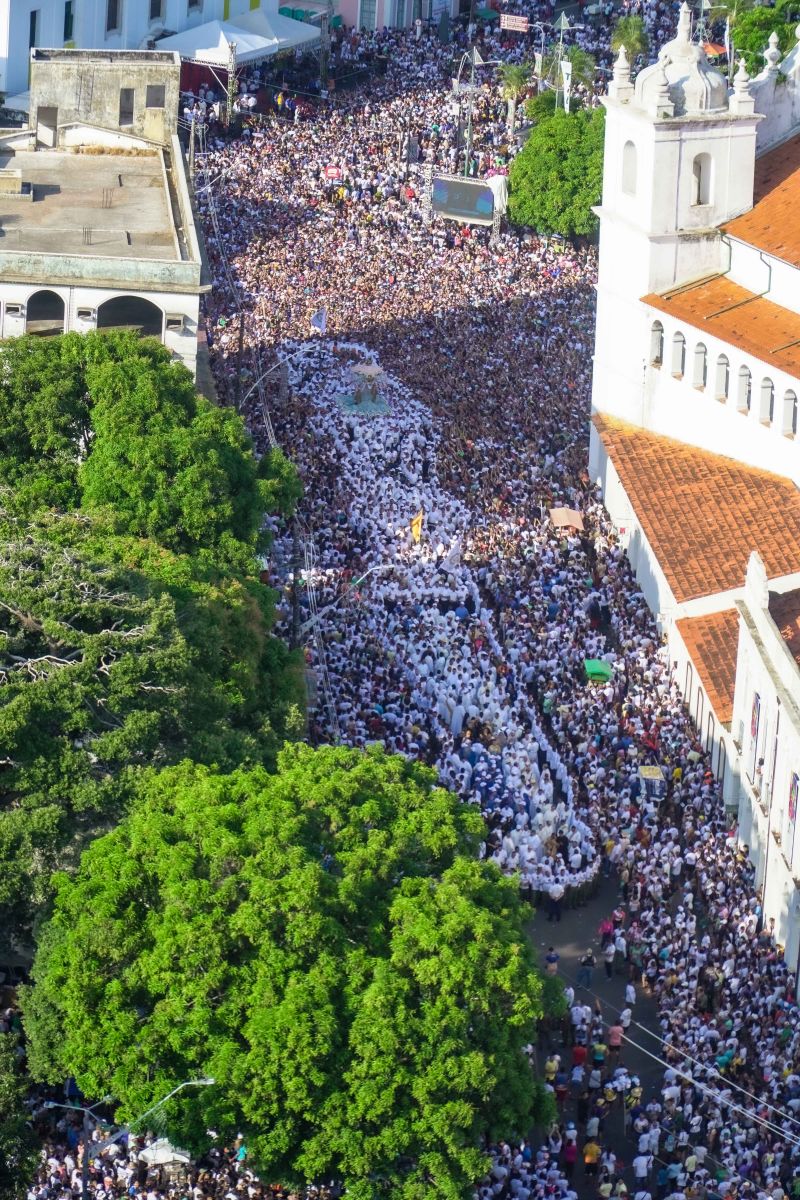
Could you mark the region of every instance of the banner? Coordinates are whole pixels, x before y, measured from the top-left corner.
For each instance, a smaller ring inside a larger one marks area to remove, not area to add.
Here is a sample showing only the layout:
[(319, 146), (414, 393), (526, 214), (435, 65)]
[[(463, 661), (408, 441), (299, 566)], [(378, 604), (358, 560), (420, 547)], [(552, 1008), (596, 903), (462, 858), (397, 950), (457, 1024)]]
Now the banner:
[(522, 15), (508, 14), (504, 13), (500, 15), (500, 28), (523, 33), (529, 32), (529, 22), (528, 18)]
[(325, 308), (322, 308), (315, 313), (311, 318), (310, 322), (312, 327), (317, 330), (322, 334), (326, 334), (327, 318), (327, 312)]
[(424, 511), (421, 509), (412, 519), (410, 523), (410, 527), (413, 540), (416, 544), (420, 544), (424, 515)]
[(542, 65), (543, 57), (541, 52), (535, 52), (534, 57), (534, 75), (541, 80), (542, 72)]
[(564, 90), (564, 111), (569, 113), (571, 92), (572, 70), (572, 63), (567, 59), (563, 59), (560, 64)]

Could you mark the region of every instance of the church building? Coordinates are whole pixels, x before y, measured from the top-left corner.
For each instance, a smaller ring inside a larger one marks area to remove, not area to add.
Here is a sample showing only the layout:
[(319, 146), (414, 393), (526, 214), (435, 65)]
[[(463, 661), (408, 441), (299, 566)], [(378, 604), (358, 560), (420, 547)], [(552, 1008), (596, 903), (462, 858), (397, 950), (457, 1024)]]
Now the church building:
[(690, 9), (682, 4), (676, 36), (633, 81), (624, 50), (620, 51), (605, 101), (606, 126), (593, 387), (590, 469), (670, 649), (674, 673), (730, 809), (736, 811), (740, 838), (755, 862), (766, 922), (774, 918), (776, 935), (795, 966), (800, 956), (800, 839), (795, 837), (800, 776), (800, 446), (798, 423), (800, 371), (800, 40), (783, 60), (772, 34), (761, 73), (751, 79), (741, 62), (729, 84), (693, 37)]

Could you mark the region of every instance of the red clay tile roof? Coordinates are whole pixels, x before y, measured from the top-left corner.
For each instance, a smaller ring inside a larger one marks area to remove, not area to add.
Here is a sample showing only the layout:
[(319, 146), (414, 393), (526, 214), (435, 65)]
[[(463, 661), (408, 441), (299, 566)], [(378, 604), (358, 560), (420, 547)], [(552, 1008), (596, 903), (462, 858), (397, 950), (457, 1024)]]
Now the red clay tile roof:
[(769, 611), (771, 616), (799, 667), (800, 665), (800, 588), (783, 594), (769, 593)]
[(762, 557), (769, 579), (800, 570), (800, 493), (791, 480), (647, 431), (606, 414), (595, 414), (592, 418), (649, 543), (658, 560), (677, 603), (743, 586), (749, 554), (755, 549)]
[(729, 726), (732, 720), (739, 630), (739, 615), (736, 609), (729, 610), (699, 617), (680, 619), (676, 624), (699, 676), (707, 696), (720, 722)]
[(643, 297), (643, 302), (697, 329), (701, 338), (705, 332), (758, 358), (765, 363), (800, 378), (800, 316), (766, 299), (762, 299), (723, 276), (715, 276), (697, 284), (660, 295), (650, 294)]
[(736, 218), (723, 227), (726, 233), (800, 268), (800, 228), (796, 217), (800, 195), (800, 135), (756, 159), (754, 187), (754, 206), (748, 213)]

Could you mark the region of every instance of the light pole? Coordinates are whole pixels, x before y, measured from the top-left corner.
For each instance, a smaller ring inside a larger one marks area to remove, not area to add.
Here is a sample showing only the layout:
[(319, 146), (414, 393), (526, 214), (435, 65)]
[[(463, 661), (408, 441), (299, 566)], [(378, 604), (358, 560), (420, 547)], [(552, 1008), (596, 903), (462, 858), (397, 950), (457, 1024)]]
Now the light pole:
[(563, 41), (564, 33), (570, 30), (571, 26), (564, 10), (562, 12), (559, 19), (554, 28), (559, 33), (558, 54), (558, 58), (556, 68), (556, 98), (555, 107), (558, 108), (558, 97), (560, 89), (561, 77), (561, 67), (563, 56)]
[[(70, 1111), (79, 1111), (83, 1113), (83, 1130), (84, 1134), (82, 1168), (82, 1200), (89, 1200), (89, 1139), (90, 1129), (89, 1118), (95, 1109), (111, 1100), (112, 1096), (107, 1096), (91, 1108), (74, 1105), (68, 1105), (52, 1101), (45, 1101), (44, 1108), (61, 1108)], [(211, 1086), (217, 1081), (212, 1077), (201, 1077), (182, 1082), (137, 1118), (132, 1124), (138, 1125), (167, 1101), (184, 1088), (194, 1086)], [(132, 1131), (130, 1124), (123, 1127), (114, 1135), (95, 1146), (95, 1152), (99, 1154)]]
[(246, 403), (250, 396), (263, 381), (276, 371), (296, 357), (309, 353), (316, 347), (313, 345), (303, 347), (282, 358), (271, 367), (259, 375), (242, 400), (242, 404)]
[(465, 157), (464, 178), (468, 177), (472, 143), (472, 120), (475, 86), (475, 66), (482, 66), (497, 65), (498, 60), (483, 60), (475, 46), (463, 54), (461, 60), (456, 77), (456, 85), (460, 110), (462, 86), (461, 81), (461, 75), (464, 67), (469, 61), (470, 65), (469, 98), (467, 105), (467, 114), (468, 118)]
[(90, 1108), (76, 1105), (69, 1105), (47, 1100), (43, 1106), (48, 1109), (61, 1108), (70, 1111), (79, 1111), (83, 1113), (83, 1143), (82, 1166), (82, 1200), (89, 1200), (89, 1192), (88, 1188), (89, 1178), (89, 1137), (91, 1132), (89, 1119), (95, 1109), (110, 1101), (113, 1097), (107, 1096)]

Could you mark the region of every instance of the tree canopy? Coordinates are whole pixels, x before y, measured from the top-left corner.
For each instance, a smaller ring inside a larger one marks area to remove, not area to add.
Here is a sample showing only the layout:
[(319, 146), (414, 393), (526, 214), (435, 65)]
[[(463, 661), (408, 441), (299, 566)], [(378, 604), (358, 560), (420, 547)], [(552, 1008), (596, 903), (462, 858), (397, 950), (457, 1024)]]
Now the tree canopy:
[(40, 1157), (38, 1140), (33, 1132), (25, 1102), (29, 1088), (17, 1053), (18, 1044), (16, 1035), (12, 1033), (0, 1034), (0, 1200), (17, 1200), (24, 1195)]
[(644, 20), (641, 16), (633, 14), (624, 14), (617, 18), (612, 31), (611, 40), (611, 48), (615, 56), (624, 46), (629, 63), (633, 64), (640, 57), (646, 59), (649, 49), (649, 39)]
[(115, 535), (103, 518), (45, 512), (24, 518), (9, 511), (0, 495), (0, 886), (0, 912), (5, 930), (23, 928), (47, 891), (50, 870), (76, 858), (85, 838), (123, 812), (130, 772), (145, 765), (174, 763), (187, 756), (228, 769), (247, 762), (273, 764), (282, 740), (302, 730), (300, 666), (271, 634), (272, 594), (258, 582), (166, 550), (154, 543)]
[(0, 346), (0, 468), (4, 482), (14, 488), (15, 504), (32, 512), (39, 508), (106, 510), (116, 531), (150, 538), (179, 553), (202, 554), (212, 561), (250, 569), (255, 552), (265, 546), (262, 530), (264, 511), (283, 511), (300, 490), (296, 474), (277, 451), (257, 463), (242, 419), (231, 410), (215, 407), (196, 393), (190, 374), (158, 342), (125, 333), (67, 334), (50, 340), (24, 336)]
[(759, 73), (765, 66), (764, 54), (767, 48), (770, 36), (774, 31), (778, 38), (778, 47), (784, 57), (796, 43), (795, 30), (798, 22), (791, 15), (796, 8), (794, 0), (779, 0), (773, 8), (755, 7), (738, 13), (731, 26), (731, 39), (736, 52), (744, 58), (747, 70), (752, 75)]
[(211, 1126), (226, 1138), (242, 1131), (255, 1166), (269, 1179), (296, 1183), (326, 1176), (341, 1179), (355, 1200), (386, 1194), (405, 1200), (466, 1197), (488, 1161), (479, 1148), (481, 1136), (526, 1134), (534, 1120), (549, 1114), (547, 1099), (531, 1075), (523, 1049), (542, 1011), (543, 982), (534, 967), (516, 882), (475, 856), (484, 826), (478, 813), (438, 786), (432, 770), (380, 751), (294, 745), (281, 751), (276, 775), (257, 768), (224, 776), (190, 763), (140, 777), (137, 800), (123, 823), (85, 851), (77, 877), (59, 876), (53, 918), (43, 930), (24, 1007), (33, 1077), (54, 1082), (73, 1072), (87, 1095), (115, 1094), (119, 1119), (132, 1119), (182, 1079), (212, 1075), (215, 1086), (183, 1092), (164, 1109), (171, 1134), (195, 1147)]
[(601, 199), (603, 162), (604, 109), (599, 108), (565, 113), (561, 110), (539, 120), (511, 167), (509, 213), (512, 221), (531, 226), (545, 234), (559, 233), (565, 236), (593, 233), (598, 222), (591, 208)]

